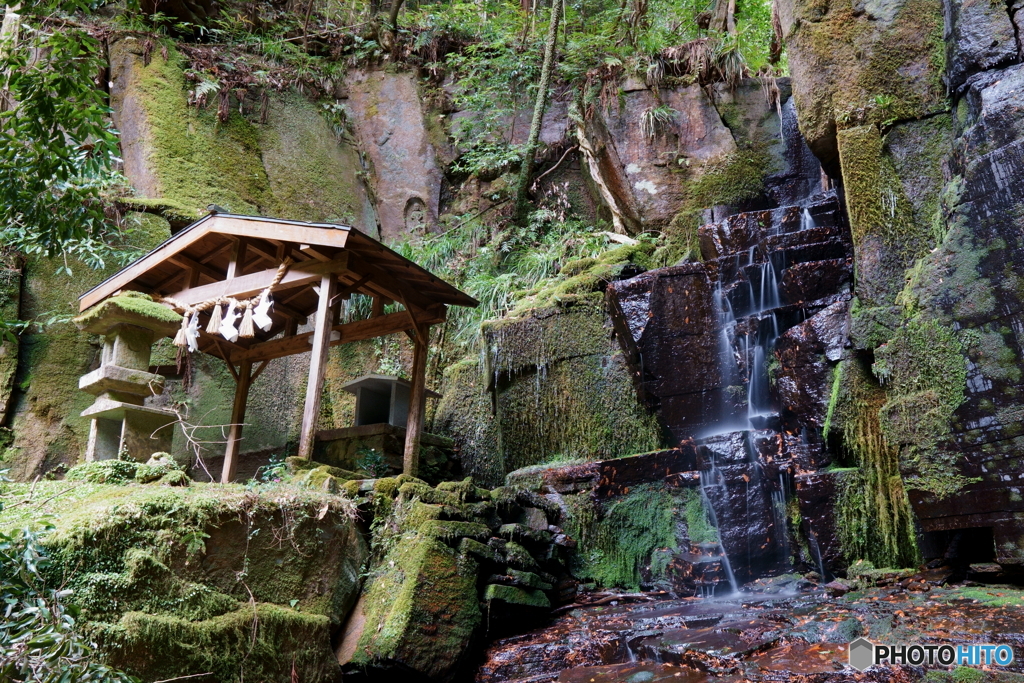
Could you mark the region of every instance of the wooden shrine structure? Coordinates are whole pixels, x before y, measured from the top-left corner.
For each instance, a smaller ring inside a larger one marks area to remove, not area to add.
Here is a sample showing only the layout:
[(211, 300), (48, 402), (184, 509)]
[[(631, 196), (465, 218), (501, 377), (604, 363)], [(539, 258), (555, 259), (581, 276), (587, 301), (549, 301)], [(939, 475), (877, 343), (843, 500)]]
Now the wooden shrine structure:
[[(415, 343), (403, 463), (404, 471), (413, 474), (418, 470), (418, 456), (424, 415), (426, 358), (430, 326), (445, 321), (448, 305), (475, 307), (479, 302), (375, 240), (349, 227), (213, 212), (185, 228), (148, 254), (79, 297), (82, 313), (129, 290), (144, 293), (185, 313), (185, 321), (198, 317), (198, 335), (194, 319), (192, 334), (196, 350), (224, 359), (236, 385), (221, 481), (230, 483), (236, 471), (249, 388), (272, 359), (312, 351), (298, 451), (300, 457), (312, 457), (328, 350), (332, 346), (403, 332)], [(229, 340), (220, 334), (203, 332), (215, 310), (210, 301), (253, 299), (271, 288), (273, 300), (265, 330), (256, 326), (252, 337)], [(357, 293), (372, 297), (372, 317), (347, 323), (341, 320), (341, 302)], [(384, 314), (384, 307), (397, 301), (405, 310)], [(169, 336), (166, 323), (157, 336)], [(298, 331), (311, 321), (312, 331)]]

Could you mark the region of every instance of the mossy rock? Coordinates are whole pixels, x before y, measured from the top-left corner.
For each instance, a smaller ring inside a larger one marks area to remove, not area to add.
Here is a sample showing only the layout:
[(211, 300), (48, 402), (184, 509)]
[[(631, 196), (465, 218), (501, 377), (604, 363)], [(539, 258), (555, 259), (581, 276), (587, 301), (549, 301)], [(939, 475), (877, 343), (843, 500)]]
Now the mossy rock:
[[(224, 681), (288, 679), (293, 661), (302, 680), (330, 680), (337, 667), (331, 651), (331, 635), (358, 596), (361, 567), (369, 552), (354, 520), (354, 506), (343, 498), (283, 484), (250, 488), (197, 483), (187, 488), (128, 483), (115, 485), (76, 481), (38, 482), (36, 493), (46, 506), (41, 510), (57, 527), (43, 538), (51, 559), (46, 578), (74, 591), (69, 600), (82, 611), (78, 623), (99, 642), (112, 661), (134, 673), (154, 680), (213, 670)], [(26, 523), (20, 507), (0, 511), (0, 528)], [(29, 485), (23, 484), (16, 491), (27, 492)]]
[(484, 597), (484, 602), (503, 602), (510, 605), (547, 609), (551, 607), (550, 601), (543, 591), (535, 589), (525, 589), (520, 587), (497, 584), (489, 584), (485, 590)]
[(248, 605), (209, 619), (193, 621), (167, 615), (129, 612), (116, 624), (99, 626), (93, 632), (113, 665), (149, 680), (173, 678), (197, 671), (210, 672), (220, 681), (227, 683), (246, 680), (287, 680), (296, 671), (304, 681), (328, 683), (337, 680), (337, 664), (330, 646), (331, 620), (324, 616), (306, 613), (267, 603)]
[(460, 496), (455, 492), (436, 489), (423, 482), (417, 481), (410, 481), (401, 485), (399, 489), (399, 494), (404, 498), (408, 500), (416, 498), (425, 503), (445, 505), (456, 507), (461, 504)]
[(497, 550), (485, 544), (468, 537), (460, 539), (459, 548), (460, 552), (466, 555), (472, 555), (478, 560), (482, 560), (501, 565), (505, 564), (506, 560), (505, 556)]
[(124, 484), (135, 480), (140, 464), (134, 461), (116, 460), (106, 460), (84, 463), (74, 467), (66, 473), (66, 479), (70, 481), (82, 481), (100, 484)]
[(448, 521), (430, 520), (420, 526), (419, 530), (421, 534), (447, 542), (453, 541), (464, 538), (470, 538), (478, 541), (485, 540), (491, 536), (490, 530), (486, 525), (472, 522)]
[(382, 564), (383, 571), (374, 578), (362, 599), (364, 624), (351, 659), (353, 666), (379, 668), (404, 667), (435, 680), (445, 680), (455, 673), (482, 620), (476, 589), (477, 565), (440, 541), (425, 535), (413, 535), (401, 539)]
[(514, 581), (516, 585), (530, 589), (551, 590), (553, 585), (545, 581), (535, 573), (513, 569), (509, 569), (506, 574)]

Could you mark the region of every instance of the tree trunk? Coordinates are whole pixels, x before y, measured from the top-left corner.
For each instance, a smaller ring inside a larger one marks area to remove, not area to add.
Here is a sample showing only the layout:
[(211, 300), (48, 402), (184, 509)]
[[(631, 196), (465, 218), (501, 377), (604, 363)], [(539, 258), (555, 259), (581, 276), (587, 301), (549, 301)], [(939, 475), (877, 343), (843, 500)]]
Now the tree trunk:
[(563, 0), (555, 0), (552, 4), (549, 30), (546, 41), (542, 68), (532, 121), (517, 184), (514, 219), (519, 225), (526, 221), (527, 194), (534, 166), (534, 159), (538, 147), (543, 117), (548, 103), (548, 92), (552, 78), (558, 31), (562, 11), (561, 7)]
[(721, 32), (736, 33), (735, 14), (736, 8), (736, 4), (735, 0), (717, 0), (710, 20), (709, 29)]
[(392, 32), (397, 31), (397, 23), (398, 15), (403, 3), (403, 0), (392, 0), (389, 16), (389, 27)]

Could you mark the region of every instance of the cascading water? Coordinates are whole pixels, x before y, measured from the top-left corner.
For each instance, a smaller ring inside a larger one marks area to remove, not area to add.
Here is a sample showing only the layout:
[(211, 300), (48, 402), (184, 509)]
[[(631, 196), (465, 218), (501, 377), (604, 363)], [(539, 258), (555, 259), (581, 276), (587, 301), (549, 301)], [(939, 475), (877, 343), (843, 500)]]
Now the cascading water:
[[(755, 436), (779, 420), (773, 402), (769, 370), (773, 360), (776, 342), (785, 328), (780, 329), (780, 311), (784, 309), (780, 274), (785, 270), (786, 254), (784, 249), (767, 252), (762, 244), (756, 244), (730, 256), (732, 261), (725, 273), (734, 273), (739, 281), (727, 287), (721, 272), (714, 292), (720, 324), (718, 338), (722, 385), (730, 389), (722, 392), (720, 419), (702, 432), (700, 438), (706, 440), (741, 433), (748, 451), (741, 481), (733, 474), (730, 486), (741, 487), (730, 496), (725, 494), (726, 482), (713, 456), (710, 471), (702, 473), (701, 490), (705, 506), (719, 532), (723, 564), (730, 577), (730, 585), (736, 589), (733, 561), (739, 561), (744, 576), (756, 576), (767, 555), (772, 565), (782, 567), (789, 561), (790, 548), (786, 507), (792, 494), (789, 469), (773, 469), (772, 477), (764, 476), (765, 465), (753, 444)], [(802, 207), (789, 225), (799, 219), (799, 230), (809, 230), (818, 226), (809, 210)], [(742, 525), (744, 534), (731, 534), (728, 553), (719, 522)], [(764, 227), (764, 244), (784, 236), (780, 222)], [(759, 527), (759, 518), (767, 519), (769, 550), (765, 551), (765, 540), (755, 540), (752, 530)], [(746, 383), (746, 411), (735, 400), (735, 388)], [(786, 314), (787, 324), (804, 316), (791, 312)]]
[(721, 473), (718, 469), (714, 456), (712, 456), (711, 466), (710, 470), (700, 471), (700, 489), (703, 506), (709, 516), (709, 520), (718, 533), (718, 544), (721, 551), (722, 564), (728, 580), (732, 594), (739, 592), (738, 584), (722, 539), (721, 528), (718, 521), (714, 506), (711, 502), (709, 493), (716, 487), (724, 488), (725, 483)]

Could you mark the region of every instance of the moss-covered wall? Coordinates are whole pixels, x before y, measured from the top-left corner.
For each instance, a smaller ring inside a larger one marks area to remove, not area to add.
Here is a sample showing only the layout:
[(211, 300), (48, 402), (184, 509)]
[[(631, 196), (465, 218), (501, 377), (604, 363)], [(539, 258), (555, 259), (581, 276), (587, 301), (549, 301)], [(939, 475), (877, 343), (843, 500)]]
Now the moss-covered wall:
[(640, 406), (620, 349), (614, 342), (600, 293), (571, 296), (548, 307), (528, 310), (518, 317), (489, 322), (483, 327), (486, 352), (485, 378), (494, 394), (495, 417), (502, 462), (507, 471), (543, 462), (581, 458), (590, 460), (612, 458), (651, 450), (660, 446), (661, 436), (657, 420)]
[(341, 222), (373, 235), (377, 225), (366, 222), (368, 197), (361, 181), (362, 171), (357, 151), (339, 139), (321, 114), (320, 105), (292, 92), (271, 93), (265, 124), (260, 122), (260, 108), (256, 101), (235, 102), (227, 122), (218, 122), (216, 107), (198, 108), (189, 105), (189, 89), (194, 86), (185, 79), (186, 59), (170, 46), (153, 51), (146, 65), (141, 42), (127, 36), (110, 44), (113, 77), (112, 100), (117, 125), (122, 129), (122, 145), (136, 152), (126, 156), (126, 175), (141, 191), (200, 215), (213, 202), (235, 213), (258, 214), (292, 219)]
[(841, 437), (843, 462), (848, 466), (837, 471), (836, 527), (844, 556), (849, 563), (864, 558), (881, 567), (914, 566), (919, 560), (912, 514), (900, 470), (898, 441), (891, 441), (880, 414), (888, 396), (861, 359), (848, 354), (834, 370), (832, 398), (829, 411), (829, 429)]
[[(364, 170), (355, 146), (341, 139), (322, 114), (322, 105), (294, 92), (270, 93), (265, 122), (261, 122), (259, 103), (252, 97), (241, 103), (232, 99), (232, 112), (225, 123), (218, 122), (215, 105), (200, 110), (190, 105), (186, 58), (171, 47), (154, 49), (146, 65), (142, 43), (128, 36), (111, 43), (112, 97), (116, 124), (121, 128), (126, 173), (140, 193), (174, 206), (186, 214), (200, 215), (211, 202), (232, 211), (300, 220), (340, 222), (377, 236), (375, 211), (363, 182)], [(279, 449), (283, 451), (296, 442), (308, 367), (308, 355), (273, 360), (251, 388), (242, 446), (243, 453)], [(213, 427), (195, 432), (203, 443), (203, 456), (214, 460), (224, 453), (224, 437), (217, 425), (228, 424), (235, 384), (223, 363), (211, 357), (195, 357), (190, 391), (183, 393), (179, 385), (172, 389), (172, 397), (185, 405), (191, 423)], [(332, 387), (335, 374), (358, 375), (345, 371), (344, 352), (333, 352), (327, 386)], [(343, 410), (336, 420), (328, 415), (323, 426), (348, 426)], [(189, 446), (180, 432), (175, 437), (175, 452), (183, 455)], [(345, 403), (339, 392), (328, 391), (324, 407), (329, 414), (335, 398)]]
[(497, 486), (503, 483), (507, 471), (499, 442), (498, 426), (494, 418), (492, 397), (486, 389), (487, 379), (481, 369), (479, 359), (470, 357), (454, 364), (445, 370), (440, 399), (430, 430), (434, 433), (450, 437), (454, 440), (464, 472), (471, 475), (483, 485)]
[[(20, 256), (9, 249), (0, 247), (0, 321), (12, 322), (19, 319), (23, 263)], [(0, 430), (4, 427), (11, 399), (18, 359), (18, 339), (0, 339)], [(0, 446), (1, 451), (6, 446)]]

